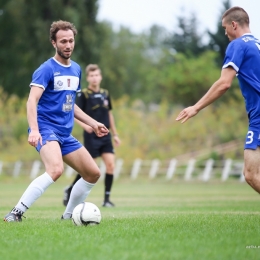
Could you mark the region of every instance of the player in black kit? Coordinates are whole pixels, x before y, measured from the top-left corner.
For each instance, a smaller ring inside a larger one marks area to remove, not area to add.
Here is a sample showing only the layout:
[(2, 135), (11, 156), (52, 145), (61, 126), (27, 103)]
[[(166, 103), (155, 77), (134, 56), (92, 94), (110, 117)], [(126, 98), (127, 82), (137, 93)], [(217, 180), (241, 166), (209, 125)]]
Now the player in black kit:
[[(101, 156), (106, 167), (105, 182), (105, 193), (103, 207), (112, 207), (116, 206), (110, 201), (110, 194), (113, 181), (113, 177), (115, 158), (112, 141), (112, 137), (116, 146), (120, 145), (120, 140), (116, 128), (113, 115), (111, 111), (112, 107), (111, 101), (109, 93), (106, 89), (100, 88), (100, 84), (102, 80), (101, 69), (95, 64), (91, 64), (86, 67), (86, 79), (89, 84), (87, 88), (78, 93), (76, 100), (77, 105), (87, 114), (99, 122), (103, 123), (110, 130), (109, 134), (101, 138), (96, 136), (91, 127), (75, 119), (76, 122), (84, 128), (84, 145), (90, 154), (94, 159)], [(72, 184), (65, 189), (63, 203), (66, 206), (68, 202), (70, 195), (73, 186), (81, 176), (78, 174)]]

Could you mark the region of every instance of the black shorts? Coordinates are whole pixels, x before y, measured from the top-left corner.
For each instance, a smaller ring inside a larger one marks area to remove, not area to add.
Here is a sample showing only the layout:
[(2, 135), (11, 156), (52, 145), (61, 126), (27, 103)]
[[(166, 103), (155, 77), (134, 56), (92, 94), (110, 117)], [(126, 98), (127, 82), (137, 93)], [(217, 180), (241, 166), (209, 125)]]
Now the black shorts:
[(93, 158), (95, 158), (99, 157), (104, 153), (114, 153), (114, 151), (113, 147), (110, 132), (108, 135), (101, 137), (97, 137), (95, 133), (91, 133), (91, 134), (84, 132), (84, 145), (85, 147)]

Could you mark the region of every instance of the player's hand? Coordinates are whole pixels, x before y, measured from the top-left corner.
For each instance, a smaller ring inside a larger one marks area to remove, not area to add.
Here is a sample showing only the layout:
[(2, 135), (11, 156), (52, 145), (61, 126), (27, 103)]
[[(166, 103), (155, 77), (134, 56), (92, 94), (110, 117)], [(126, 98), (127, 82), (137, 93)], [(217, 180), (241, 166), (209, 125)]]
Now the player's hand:
[(97, 124), (92, 127), (95, 133), (98, 137), (101, 137), (106, 135), (110, 132), (109, 131), (105, 126), (104, 124), (97, 122), (95, 123)]
[(39, 132), (39, 131), (32, 130), (29, 134), (28, 139), (28, 143), (32, 146), (37, 147), (38, 143), (39, 141), (42, 146), (42, 138)]
[(119, 135), (114, 135), (113, 138), (115, 145), (115, 146), (119, 146), (121, 143), (121, 141), (119, 137), (117, 136)]
[(199, 112), (194, 106), (191, 106), (186, 108), (180, 112), (176, 119), (176, 121), (181, 121), (181, 123), (184, 123), (185, 122), (190, 118), (194, 116)]

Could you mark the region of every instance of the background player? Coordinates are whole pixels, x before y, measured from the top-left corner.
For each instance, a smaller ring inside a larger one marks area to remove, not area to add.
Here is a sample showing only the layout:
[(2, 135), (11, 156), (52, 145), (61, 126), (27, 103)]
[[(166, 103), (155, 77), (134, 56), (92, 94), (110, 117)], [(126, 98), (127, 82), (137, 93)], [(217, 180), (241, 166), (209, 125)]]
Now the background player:
[(74, 117), (88, 125), (99, 136), (105, 136), (108, 132), (107, 128), (102, 124), (91, 118), (82, 111), (78, 106), (74, 104), (76, 92), (80, 90), (80, 86), (81, 70), (78, 64), (70, 60), (74, 47), (75, 43), (74, 39), (77, 31), (73, 24), (65, 21), (58, 21), (52, 23), (50, 30), (50, 39), (52, 44), (56, 51), (55, 56), (45, 62), (34, 72), (30, 86), (31, 87), (29, 97), (27, 103), (27, 115), (29, 126), (29, 135), (28, 140), (29, 144), (35, 147), (39, 152), (45, 167), (45, 173), (33, 180), (26, 190), (13, 210), (5, 216), (4, 220), (8, 222), (15, 221), (22, 221), (22, 216), (30, 207), (43, 193), (48, 187), (60, 177), (63, 171), (63, 161), (79, 172), (82, 177), (76, 183), (70, 197), (70, 200), (61, 219), (69, 219), (75, 206), (84, 201), (94, 185), (100, 177), (100, 171), (95, 162), (84, 147), (71, 135), (74, 123)]
[[(87, 89), (85, 89), (80, 93), (78, 93), (76, 101), (78, 106), (87, 114), (96, 120), (103, 123), (111, 132), (116, 146), (120, 145), (120, 140), (118, 136), (112, 112), (112, 106), (109, 92), (105, 89), (99, 87), (102, 80), (101, 70), (97, 64), (91, 64), (86, 67), (86, 79), (89, 85)], [(107, 207), (111, 207), (115, 206), (110, 200), (110, 193), (112, 188), (115, 157), (110, 132), (108, 135), (98, 138), (94, 133), (92, 128), (76, 119), (76, 122), (82, 126), (84, 130), (84, 144), (92, 157), (96, 158), (101, 156), (106, 166), (105, 183), (105, 190), (104, 201), (102, 206)], [(68, 202), (72, 188), (80, 177), (79, 173), (72, 184), (64, 190), (64, 195), (63, 204), (66, 206)]]
[(187, 108), (180, 112), (176, 120), (183, 122), (196, 115), (201, 110), (213, 102), (227, 91), (236, 75), (238, 79), (242, 94), (244, 98), (249, 121), (249, 126), (244, 148), (244, 175), (247, 182), (254, 190), (260, 193), (260, 138), (259, 140), (260, 132), (260, 41), (253, 36), (249, 28), (249, 17), (245, 10), (239, 7), (234, 7), (227, 10), (222, 17), (222, 25), (225, 30), (225, 33), (231, 42), (229, 44), (226, 53), (220, 77), (211, 87), (207, 93), (193, 106)]

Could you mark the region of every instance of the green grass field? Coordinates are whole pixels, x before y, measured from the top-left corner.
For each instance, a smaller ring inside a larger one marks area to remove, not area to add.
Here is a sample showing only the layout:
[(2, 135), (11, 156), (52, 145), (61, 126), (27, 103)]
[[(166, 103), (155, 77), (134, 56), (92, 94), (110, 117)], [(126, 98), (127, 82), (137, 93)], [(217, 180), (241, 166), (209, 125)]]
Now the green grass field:
[[(185, 259), (199, 260), (204, 259), (260, 259), (260, 197), (245, 183), (234, 181), (223, 183), (215, 181), (208, 183), (191, 182), (187, 183), (176, 181), (167, 182), (163, 180), (144, 180), (131, 181), (125, 178), (116, 180), (113, 191), (113, 200), (117, 208), (101, 208), (103, 193), (103, 184), (100, 180), (87, 199), (96, 204), (101, 210), (102, 220), (100, 225), (88, 227), (75, 227), (71, 221), (60, 221), (64, 208), (61, 203), (64, 187), (71, 181), (62, 176), (58, 182), (51, 186), (41, 198), (26, 213), (22, 223), (10, 223), (0, 222), (0, 260), (23, 259), (29, 260), (44, 259), (95, 259)], [(27, 177), (17, 179), (2, 177), (0, 181), (0, 213), (2, 217), (15, 205), (30, 181)]]

